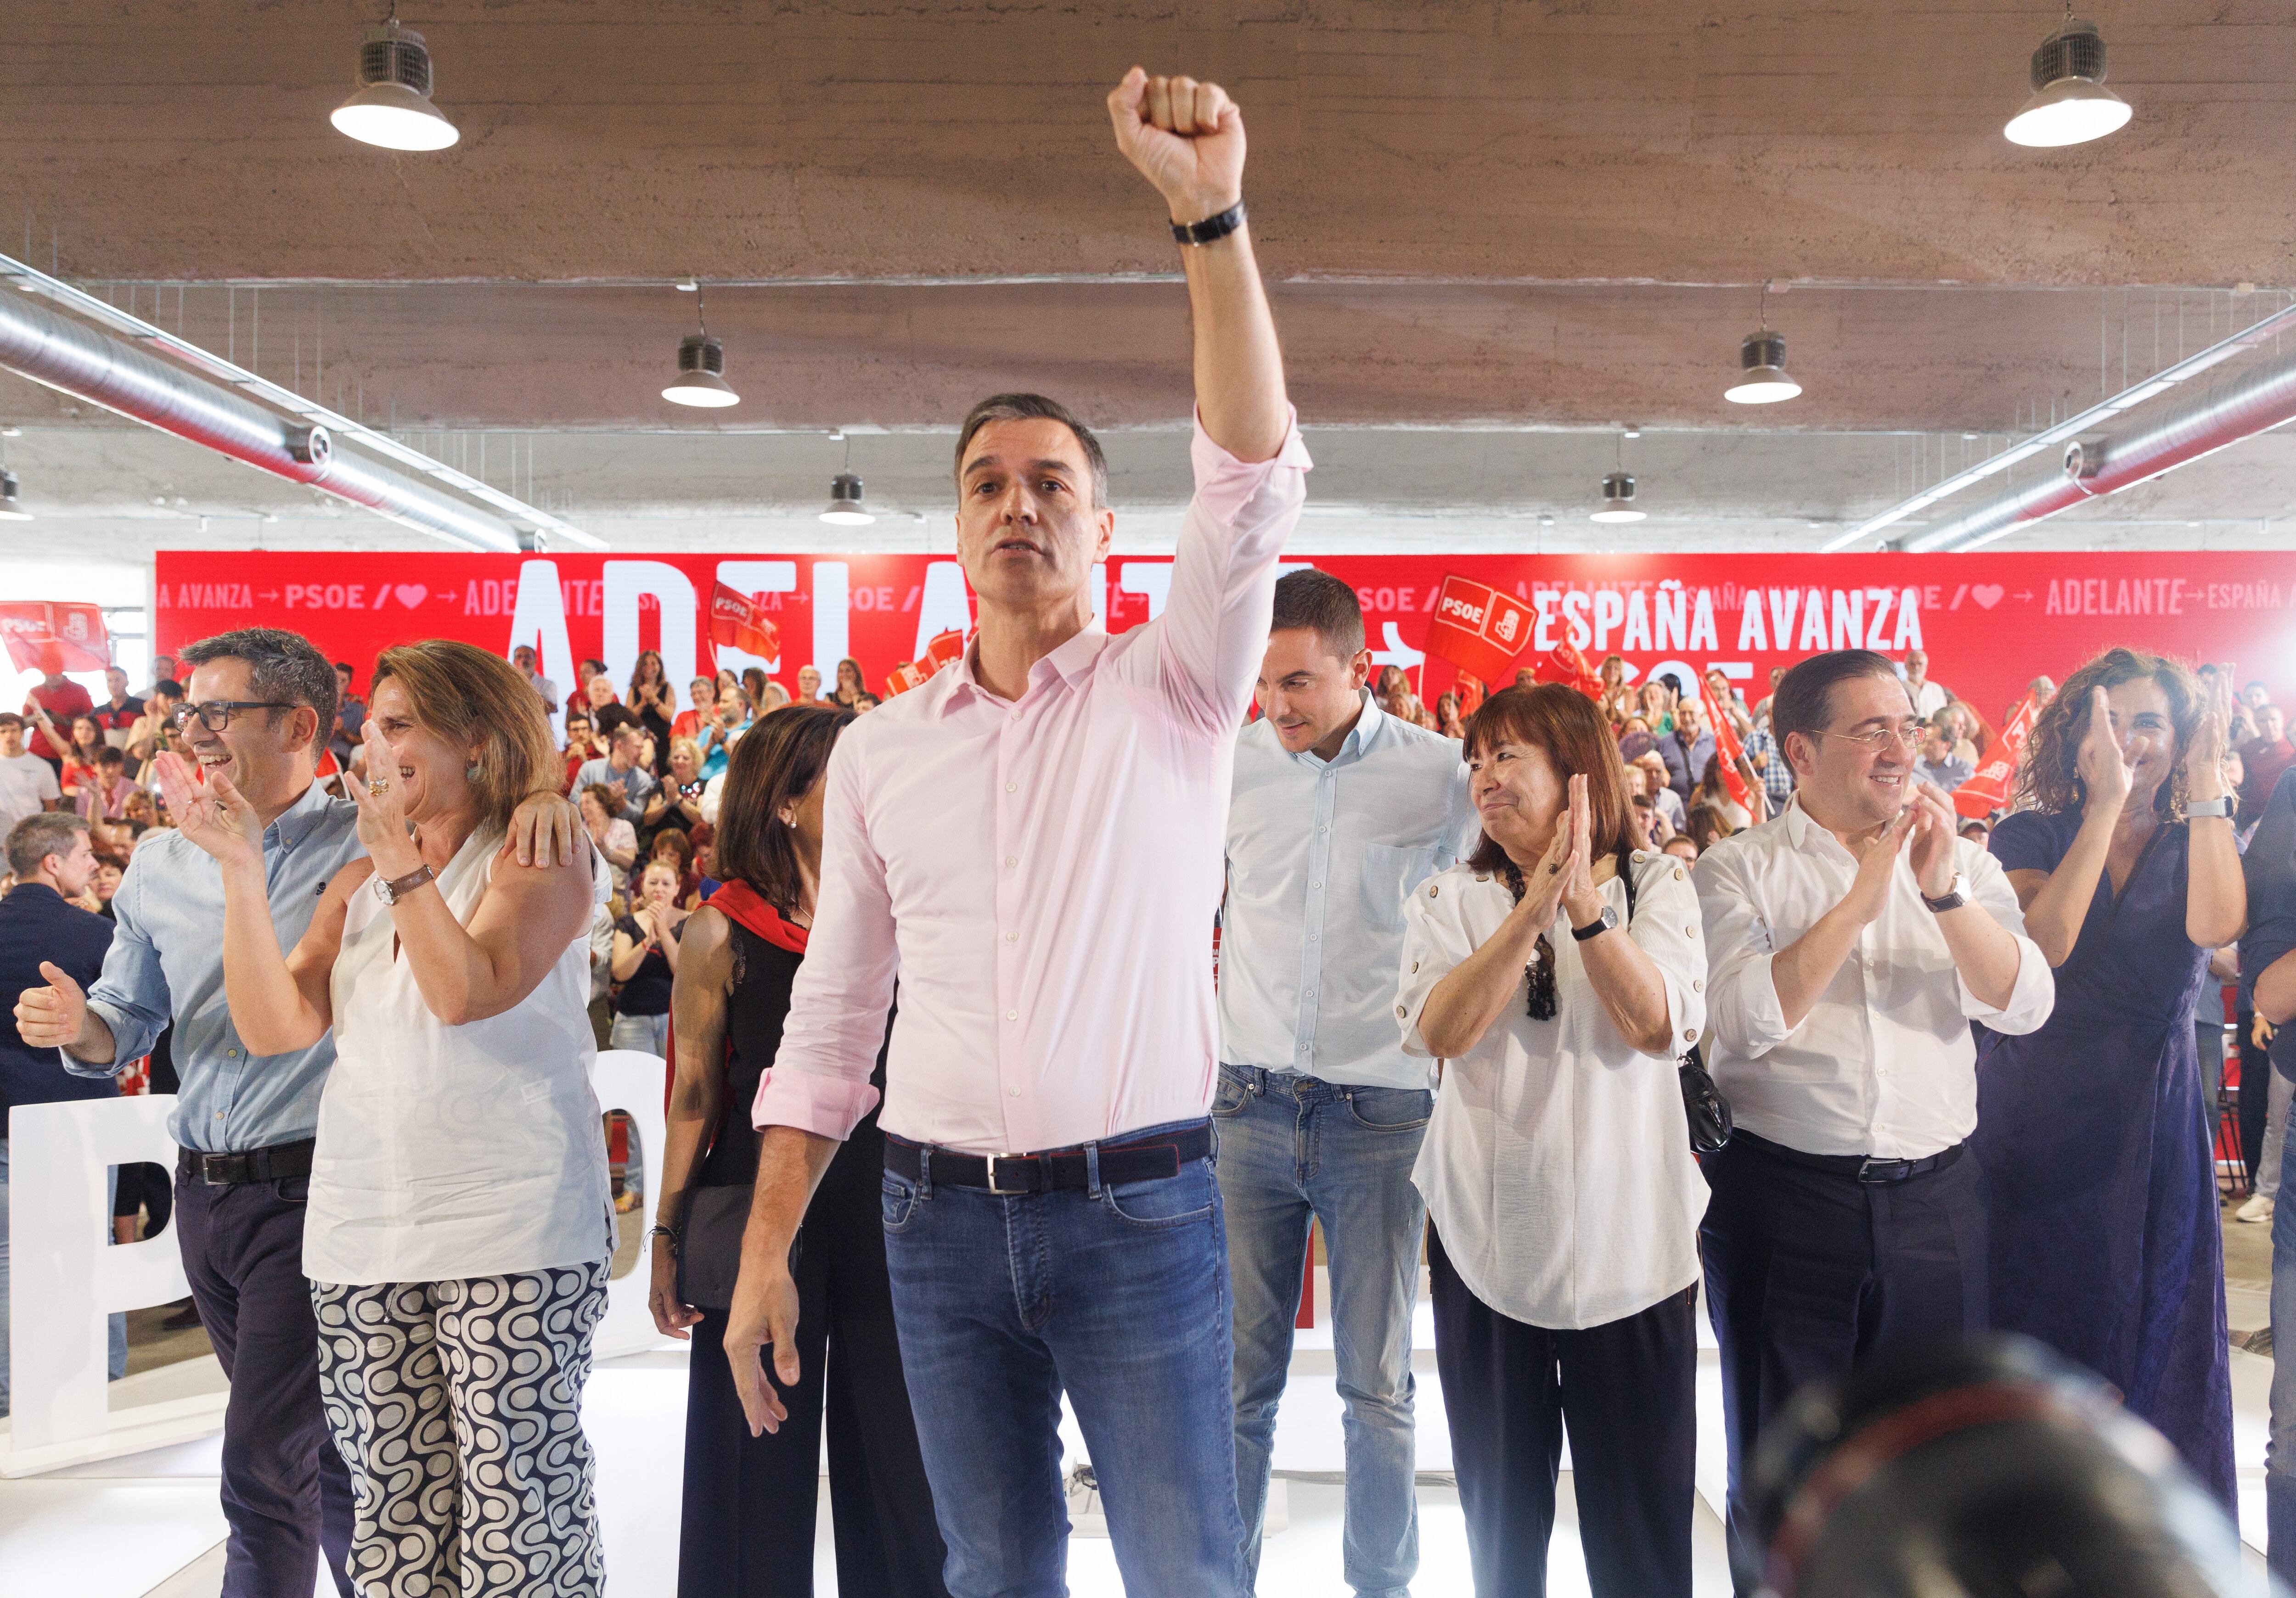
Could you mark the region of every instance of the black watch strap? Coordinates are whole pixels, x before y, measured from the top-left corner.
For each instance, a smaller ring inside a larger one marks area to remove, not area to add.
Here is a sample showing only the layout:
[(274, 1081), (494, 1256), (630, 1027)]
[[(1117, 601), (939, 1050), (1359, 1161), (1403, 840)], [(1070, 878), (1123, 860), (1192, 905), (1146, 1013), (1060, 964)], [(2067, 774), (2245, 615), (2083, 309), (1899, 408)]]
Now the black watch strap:
[(1615, 910), (1606, 904), (1597, 918), (1583, 928), (1574, 927), (1571, 934), (1574, 940), (1582, 943), (1587, 942), (1618, 926), (1619, 922)]
[(1193, 223), (1172, 223), (1172, 231), (1176, 241), (1184, 245), (1202, 245), (1210, 243), (1238, 231), (1244, 224), (1247, 214), (1244, 203), (1240, 200), (1234, 205), (1213, 216)]

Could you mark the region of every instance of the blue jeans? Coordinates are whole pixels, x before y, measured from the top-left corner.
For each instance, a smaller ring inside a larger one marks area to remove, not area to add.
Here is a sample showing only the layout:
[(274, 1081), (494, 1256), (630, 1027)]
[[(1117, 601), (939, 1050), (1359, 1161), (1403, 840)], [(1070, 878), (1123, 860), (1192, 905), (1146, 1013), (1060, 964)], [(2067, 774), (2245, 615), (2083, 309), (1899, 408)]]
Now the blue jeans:
[[(11, 1414), (11, 1392), (9, 1317), (10, 1275), (8, 1178), (9, 1175), (9, 1141), (0, 1135), (0, 1419)], [(126, 1375), (127, 1347), (124, 1312), (108, 1315), (108, 1377), (114, 1381)], [(110, 1198), (116, 1195), (117, 1167), (108, 1171), (106, 1215), (109, 1226)], [(0, 1121), (4, 1121), (5, 1110), (0, 1109)]]
[(1277, 1411), (1289, 1372), (1312, 1219), (1322, 1222), (1328, 1255), (1338, 1391), (1345, 1403), (1344, 1578), (1364, 1598), (1404, 1594), (1418, 1566), (1412, 1329), (1426, 1209), (1410, 1177), (1431, 1112), (1433, 1094), (1423, 1090), (1340, 1086), (1309, 1077), (1222, 1064), (1214, 1112), (1219, 1133), (1218, 1179), (1226, 1212), (1234, 1307), (1235, 1453), (1247, 1583), (1256, 1582)]
[[(2276, 1360), (2270, 1391), (2270, 1420), (2267, 1455), (2267, 1561), (2276, 1578), (2296, 1585), (2296, 1185), (2288, 1185), (2296, 1162), (2296, 1138), (2284, 1139), (2281, 1151), (2281, 1190), (2292, 1195), (2291, 1203), (2276, 1205), (2272, 1221), (2273, 1261), (2270, 1319)], [(2292, 1351), (2284, 1359), (2277, 1352), (2284, 1345)]]
[[(1231, 1308), (1219, 1191), (1209, 1161), (1192, 1162), (1173, 1177), (1014, 1198), (931, 1183), (929, 1159), (923, 1182), (884, 1174), (882, 1213), (898, 1340), (924, 1464), (947, 1553), (945, 1578), (952, 1598), (1060, 1598), (1065, 1592), (1066, 1512), (1057, 1428), (1065, 1389), (1089, 1448), (1116, 1555), (1129, 1598), (1231, 1598), (1240, 1591), (1242, 1528), (1237, 1518), (1230, 1390)], [(1186, 1128), (1180, 1123), (1126, 1134), (1126, 1139)]]

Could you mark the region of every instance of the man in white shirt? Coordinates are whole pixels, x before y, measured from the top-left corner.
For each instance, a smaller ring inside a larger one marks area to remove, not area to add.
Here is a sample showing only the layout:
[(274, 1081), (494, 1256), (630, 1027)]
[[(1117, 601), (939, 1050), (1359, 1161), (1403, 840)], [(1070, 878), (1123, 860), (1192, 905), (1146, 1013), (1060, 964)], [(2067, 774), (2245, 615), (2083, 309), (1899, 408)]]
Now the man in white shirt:
[(1404, 1592), (1418, 1566), (1411, 1331), (1426, 1209), (1410, 1177), (1432, 1106), (1431, 1066), (1404, 1055), (1390, 1012), (1404, 932), (1404, 900), (1422, 881), (1453, 864), (1480, 837), (1458, 742), (1386, 715), (1367, 692), (1374, 668), (1357, 596), (1349, 585), (1323, 571), (1297, 570), (1277, 582), (1271, 633), (1256, 690), (1264, 716), (1239, 734), (1226, 836), (1219, 992), (1222, 1068), (1214, 1107), (1234, 1309), (1235, 1447), (1247, 1592), (1257, 1578), (1277, 1406), (1285, 1389), (1312, 1221), (1324, 1227), (1341, 1391), (1347, 1407), (1344, 1578), (1365, 1598)]
[(22, 717), (13, 712), (0, 712), (0, 834), (28, 815), (61, 807), (61, 791), (55, 769), (45, 760), (27, 751), (25, 725)]
[(1094, 626), (1092, 573), (1113, 537), (1105, 458), (1089, 430), (1045, 396), (1001, 394), (976, 405), (958, 435), (955, 549), (978, 603), (979, 629), (963, 659), (845, 730), (828, 764), (818, 906), (778, 1049), (750, 1107), (760, 1136), (753, 1199), (725, 1345), (751, 1428), (779, 1424), (800, 1369), (791, 1250), (814, 1185), (879, 1094), (871, 1084), (898, 979), (901, 1001), (884, 1067), (882, 1225), (904, 1373), (955, 1598), (1063, 1592), (1067, 1528), (1057, 1437), (1064, 1391), (1084, 1432), (1127, 1590), (1144, 1598), (1234, 1598), (1242, 1573), (1233, 1437), (1231, 1299), (1210, 1114), (1219, 1041), (1207, 937), (1215, 910), (1235, 740), (1266, 645), (1277, 560), (1303, 505), (1308, 459), (1285, 392), (1280, 349), (1244, 219), (1242, 115), (1219, 87), (1132, 70), (1107, 102), (1119, 149), (1160, 193), (1188, 287), (1195, 366), (1194, 496), (1182, 518), (1161, 614), (1119, 636)]
[(535, 650), (529, 645), (520, 645), (512, 651), (512, 663), (522, 672), (543, 702), (547, 715), (555, 717), (560, 710), (561, 699), (559, 688), (554, 681), (540, 674)]
[(794, 702), (800, 704), (812, 704), (819, 701), (823, 676), (818, 668), (809, 664), (800, 668), (798, 674), (798, 689)]
[(2051, 968), (2027, 937), (2015, 895), (1992, 856), (1959, 837), (1950, 799), (1913, 776), (1923, 726), (1891, 661), (1874, 652), (1841, 650), (1798, 664), (1776, 689), (1772, 723), (1799, 788), (1781, 816), (1714, 845), (1694, 868), (1710, 947), (1710, 1067), (1737, 1125), (1728, 1146), (1703, 1165), (1713, 1195), (1702, 1232), (1711, 1318), (1720, 1344), (1728, 1437), (1733, 1569), (1741, 1592), (1750, 1591), (1759, 1561), (1743, 1494), (1761, 1426), (1807, 1381), (1841, 1375), (1873, 1352), (1982, 1329), (1987, 1306), (1985, 1225), (1975, 1162), (1962, 1158), (1977, 1119), (1973, 1020), (2009, 1035), (2039, 1028), (2054, 1002)]
[(1926, 670), (1928, 661), (1925, 651), (1917, 648), (1907, 651), (1903, 667), (1904, 684), (1918, 716), (1925, 721), (1932, 719), (1951, 700), (1951, 694), (1944, 686), (1927, 678)]

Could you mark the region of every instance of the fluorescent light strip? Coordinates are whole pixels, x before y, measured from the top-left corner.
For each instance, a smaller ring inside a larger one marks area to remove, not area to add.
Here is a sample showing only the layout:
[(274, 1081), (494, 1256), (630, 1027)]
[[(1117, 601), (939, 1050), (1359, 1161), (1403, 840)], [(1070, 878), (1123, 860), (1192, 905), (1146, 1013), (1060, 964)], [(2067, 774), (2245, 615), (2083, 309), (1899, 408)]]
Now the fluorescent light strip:
[(12, 258), (0, 253), (0, 275), (13, 278), (19, 289), (41, 293), (82, 316), (144, 343), (156, 346), (181, 363), (218, 381), (226, 382), (305, 421), (325, 426), (338, 442), (351, 438), (374, 453), (480, 501), (513, 520), (586, 548), (610, 548), (607, 542), (401, 442), (279, 385), (92, 295)]

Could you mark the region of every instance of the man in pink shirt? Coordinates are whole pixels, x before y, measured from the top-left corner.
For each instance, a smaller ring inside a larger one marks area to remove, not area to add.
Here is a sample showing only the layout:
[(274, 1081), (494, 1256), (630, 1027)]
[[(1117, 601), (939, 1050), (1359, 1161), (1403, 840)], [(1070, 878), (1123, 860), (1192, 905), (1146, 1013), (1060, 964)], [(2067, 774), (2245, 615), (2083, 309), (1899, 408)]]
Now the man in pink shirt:
[(1302, 504), (1307, 466), (1241, 207), (1244, 135), (1240, 112), (1218, 86), (1133, 70), (1108, 101), (1119, 146), (1165, 198), (1190, 291), (1197, 394), (1194, 479), (1161, 614), (1118, 639), (1095, 627), (1089, 581), (1114, 529), (1100, 445), (1062, 407), (1037, 395), (1001, 395), (973, 407), (957, 450), (957, 552), (979, 602), (979, 634), (962, 661), (848, 729), (830, 763), (818, 909), (778, 1053), (755, 1099), (760, 1163), (726, 1345), (752, 1428), (777, 1425), (798, 1367), (790, 1254), (812, 1186), (875, 1094), (868, 1084), (898, 976), (901, 996), (886, 1072), (883, 1218), (905, 1372), (955, 1598), (1062, 1593), (1066, 1529), (1057, 1425), (1065, 1390), (1086, 1438), (1128, 1593), (1226, 1598), (1242, 1586), (1230, 1394), (1231, 1298), (1208, 1113), (1218, 1064), (1210, 938), (1218, 894), (1234, 740), (1267, 642), (1276, 560)]

